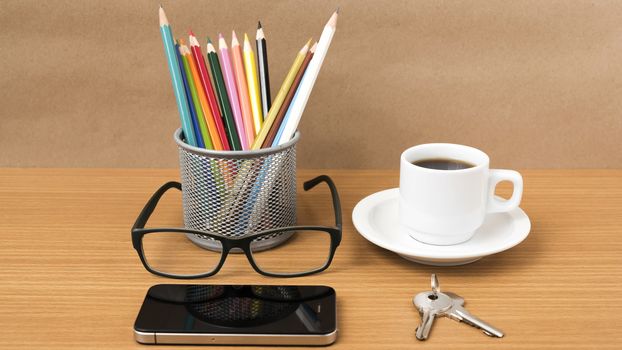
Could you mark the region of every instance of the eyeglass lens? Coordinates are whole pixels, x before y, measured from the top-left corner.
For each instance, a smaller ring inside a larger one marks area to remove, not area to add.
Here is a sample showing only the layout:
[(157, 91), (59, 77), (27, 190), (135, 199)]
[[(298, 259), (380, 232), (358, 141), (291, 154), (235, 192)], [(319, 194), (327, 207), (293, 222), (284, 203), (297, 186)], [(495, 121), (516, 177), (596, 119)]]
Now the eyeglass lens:
[(143, 251), (146, 262), (152, 269), (163, 273), (184, 276), (198, 275), (208, 273), (214, 270), (218, 265), (221, 259), (222, 253), (222, 244), (217, 239), (209, 243), (214, 246), (215, 250), (205, 249), (193, 243), (184, 232), (153, 232), (143, 236)]
[[(318, 270), (324, 267), (330, 255), (331, 247), (331, 237), (329, 232), (318, 230), (297, 230), (283, 232), (259, 237), (250, 242), (250, 248), (252, 259), (261, 271), (274, 274), (295, 274)], [(222, 244), (217, 240), (210, 241), (211, 249), (205, 249), (192, 242), (186, 233), (174, 232), (153, 232), (143, 236), (143, 251), (146, 262), (154, 270), (159, 272), (173, 275), (186, 276), (200, 275), (212, 272), (219, 264), (222, 254)], [(271, 245), (269, 239), (279, 235), (287, 235), (287, 240), (278, 246), (267, 249)]]
[(263, 236), (256, 239), (251, 242), (250, 247), (253, 259), (260, 270), (275, 274), (289, 274), (302, 273), (319, 269), (325, 265), (329, 257), (331, 248), (331, 238), (330, 233), (319, 230), (299, 230), (295, 231), (289, 231), (282, 234), (289, 235), (287, 241), (278, 246), (268, 249), (262, 248), (262, 241), (271, 236)]

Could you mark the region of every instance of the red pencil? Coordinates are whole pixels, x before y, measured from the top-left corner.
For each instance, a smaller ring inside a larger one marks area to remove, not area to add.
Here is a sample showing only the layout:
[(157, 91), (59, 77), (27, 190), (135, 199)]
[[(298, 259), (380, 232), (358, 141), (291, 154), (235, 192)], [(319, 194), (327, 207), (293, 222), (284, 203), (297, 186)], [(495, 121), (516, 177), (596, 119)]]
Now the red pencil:
[(205, 62), (204, 58), (202, 55), (199, 43), (194, 34), (190, 30), (189, 35), (189, 41), (192, 53), (197, 63), (202, 85), (206, 93), (208, 100), (210, 109), (214, 117), (217, 130), (224, 150), (231, 150), (224, 127), (221, 114), (218, 105)]

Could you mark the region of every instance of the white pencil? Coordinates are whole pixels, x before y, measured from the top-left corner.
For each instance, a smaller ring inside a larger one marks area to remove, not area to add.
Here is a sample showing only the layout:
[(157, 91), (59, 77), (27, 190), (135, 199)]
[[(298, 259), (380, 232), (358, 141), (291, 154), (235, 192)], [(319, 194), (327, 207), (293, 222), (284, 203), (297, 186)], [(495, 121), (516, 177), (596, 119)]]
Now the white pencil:
[(286, 123), (280, 136), (279, 134), (278, 144), (281, 145), (289, 141), (293, 136), (296, 131), (314, 85), (328, 50), (336, 29), (338, 14), (338, 10), (334, 12), (325, 26), (317, 45), (315, 53), (308, 66), (284, 120)]

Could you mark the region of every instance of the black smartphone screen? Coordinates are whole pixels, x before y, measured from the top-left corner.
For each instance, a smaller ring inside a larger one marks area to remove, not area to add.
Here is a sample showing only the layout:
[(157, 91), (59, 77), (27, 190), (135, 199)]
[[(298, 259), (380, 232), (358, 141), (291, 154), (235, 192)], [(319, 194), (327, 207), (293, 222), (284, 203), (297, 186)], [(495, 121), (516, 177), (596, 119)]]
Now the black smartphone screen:
[(327, 286), (279, 286), (257, 285), (193, 285), (163, 284), (153, 286), (149, 289), (135, 323), (134, 329), (141, 332), (168, 333), (210, 333), (233, 334), (326, 334), (336, 330), (335, 290)]

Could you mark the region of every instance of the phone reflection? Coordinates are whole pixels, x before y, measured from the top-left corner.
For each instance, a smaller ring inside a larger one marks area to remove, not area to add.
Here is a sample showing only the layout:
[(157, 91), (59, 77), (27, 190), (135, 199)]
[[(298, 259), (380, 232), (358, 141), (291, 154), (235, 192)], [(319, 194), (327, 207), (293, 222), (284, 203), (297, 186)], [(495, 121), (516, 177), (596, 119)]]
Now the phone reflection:
[(332, 293), (329, 287), (319, 286), (301, 288), (297, 286), (268, 286), (238, 285), (159, 285), (163, 288), (152, 288), (147, 295), (162, 302), (183, 304), (188, 314), (184, 323), (186, 329), (192, 329), (197, 320), (213, 325), (222, 327), (241, 328), (256, 327), (280, 321), (292, 317), (296, 318), (310, 333), (321, 332), (321, 323), (318, 315), (321, 311), (321, 304), (314, 302)]

